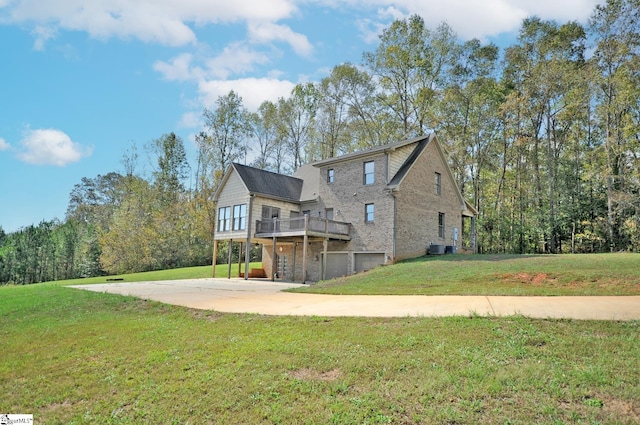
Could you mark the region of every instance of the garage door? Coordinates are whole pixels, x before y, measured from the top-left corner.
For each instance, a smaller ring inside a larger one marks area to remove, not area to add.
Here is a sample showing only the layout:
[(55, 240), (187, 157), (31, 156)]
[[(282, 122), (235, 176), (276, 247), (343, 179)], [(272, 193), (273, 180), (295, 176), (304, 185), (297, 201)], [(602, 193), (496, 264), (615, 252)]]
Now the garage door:
[(325, 279), (330, 279), (347, 275), (348, 265), (348, 257), (347, 253), (327, 253), (327, 265), (326, 270)]
[(355, 261), (355, 271), (357, 272), (366, 271), (376, 267), (385, 263), (385, 254), (381, 253), (354, 253)]

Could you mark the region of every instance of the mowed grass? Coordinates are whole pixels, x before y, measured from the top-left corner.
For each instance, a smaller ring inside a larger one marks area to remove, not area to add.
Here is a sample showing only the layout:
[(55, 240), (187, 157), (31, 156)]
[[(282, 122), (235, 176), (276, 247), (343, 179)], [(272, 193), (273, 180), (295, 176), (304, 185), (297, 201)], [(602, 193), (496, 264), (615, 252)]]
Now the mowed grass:
[[(201, 266), (164, 270), (117, 275), (104, 276), (56, 281), (55, 283), (59, 285), (73, 285), (86, 284), (105, 283), (116, 280), (126, 282), (158, 281), (169, 280), (210, 278), (214, 276), (212, 266), (208, 266)], [(229, 272), (229, 268), (227, 264), (217, 264), (215, 278), (226, 278)], [(238, 278), (238, 263), (231, 264), (231, 278)], [(262, 267), (262, 263), (258, 262), (250, 263), (250, 268), (258, 268)], [(244, 272), (244, 264), (241, 264), (241, 271)]]
[(640, 295), (640, 254), (626, 253), (610, 254), (568, 255), (452, 255), (423, 257), (388, 266), (378, 267), (369, 271), (344, 278), (329, 280), (295, 291), (333, 294), (448, 295)]
[(525, 318), (482, 318), (478, 317), (381, 319), (268, 317), (253, 315), (225, 315), (210, 311), (200, 311), (127, 297), (66, 288), (56, 284), (0, 287), (1, 388), (0, 412), (33, 414), (37, 424), (127, 424), (156, 423), (204, 424), (208, 423), (357, 424), (391, 423), (396, 424), (545, 424), (636, 424), (640, 422), (640, 322), (614, 322), (533, 320)]

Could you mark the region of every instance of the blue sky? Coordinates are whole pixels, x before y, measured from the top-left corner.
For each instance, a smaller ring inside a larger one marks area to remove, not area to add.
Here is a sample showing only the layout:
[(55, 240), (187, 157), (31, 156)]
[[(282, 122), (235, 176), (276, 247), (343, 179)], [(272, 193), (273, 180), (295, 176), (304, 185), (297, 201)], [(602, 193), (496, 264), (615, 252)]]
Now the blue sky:
[[(140, 148), (146, 143), (172, 131), (183, 138), (192, 163), (194, 159), (193, 136), (200, 130), (202, 110), (233, 89), (241, 95), (247, 108), (254, 111), (261, 102), (287, 96), (295, 83), (321, 80), (336, 65), (348, 61), (359, 65), (363, 52), (375, 50), (378, 34), (395, 19), (419, 13), (431, 28), (446, 20), (463, 41), (474, 37), (501, 44), (513, 40), (523, 18), (534, 15), (545, 19), (586, 21), (595, 5), (604, 1), (592, 0), (430, 0), (132, 0), (0, 0), (0, 226), (7, 232), (57, 217), (63, 221), (71, 189), (84, 177), (90, 178), (113, 171), (122, 171), (121, 158), (132, 142)], [(138, 169), (150, 171), (143, 154)]]

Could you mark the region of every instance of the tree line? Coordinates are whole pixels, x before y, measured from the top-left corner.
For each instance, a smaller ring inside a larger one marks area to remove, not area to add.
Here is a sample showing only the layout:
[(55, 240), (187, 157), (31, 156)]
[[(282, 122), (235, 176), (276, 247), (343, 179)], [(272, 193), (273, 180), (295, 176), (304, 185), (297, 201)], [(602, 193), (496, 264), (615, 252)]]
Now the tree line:
[(478, 244), (481, 252), (545, 253), (639, 250), (640, 246), (640, 0), (611, 0), (595, 8), (587, 25), (530, 18), (523, 21), (516, 42), (504, 49), (474, 39), (463, 43), (446, 23), (428, 29), (420, 15), (397, 20), (382, 32), (377, 49), (363, 54), (360, 64), (338, 64), (322, 81), (297, 84), (288, 97), (262, 103), (255, 113), (248, 111), (235, 91), (219, 97), (213, 106), (203, 111), (204, 126), (194, 139), (197, 155), (191, 168), (181, 139), (172, 133), (151, 142), (146, 151), (155, 167), (146, 178), (136, 173), (137, 152), (133, 148), (123, 156), (123, 171), (84, 179), (73, 188), (65, 221), (44, 222), (7, 235), (0, 230), (0, 282), (27, 283), (51, 279), (148, 270), (211, 263), (210, 257), (216, 210), (211, 199), (225, 170), (234, 160), (281, 173), (291, 173), (303, 164), (436, 131), (449, 156), (453, 173), (463, 194), (478, 209)]

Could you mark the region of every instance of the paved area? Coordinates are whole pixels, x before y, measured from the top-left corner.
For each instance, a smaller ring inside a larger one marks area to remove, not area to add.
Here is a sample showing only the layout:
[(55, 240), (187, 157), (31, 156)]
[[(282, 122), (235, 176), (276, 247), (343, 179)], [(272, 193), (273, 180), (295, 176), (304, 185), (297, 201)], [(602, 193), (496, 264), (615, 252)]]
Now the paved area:
[(523, 296), (403, 296), (329, 295), (288, 293), (281, 290), (302, 286), (300, 284), (238, 279), (212, 279), (203, 279), (81, 285), (72, 287), (92, 291), (134, 296), (170, 304), (229, 313), (250, 313), (271, 315), (323, 316), (380, 317), (396, 317), (419, 316), (430, 317), (479, 315), (484, 316), (498, 316), (521, 315), (534, 318), (570, 318), (584, 320), (640, 320), (640, 296), (604, 296), (600, 297), (580, 296), (533, 297)]

